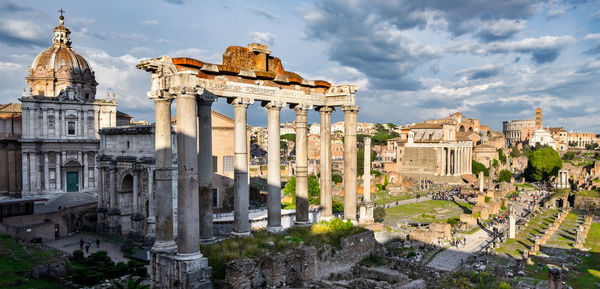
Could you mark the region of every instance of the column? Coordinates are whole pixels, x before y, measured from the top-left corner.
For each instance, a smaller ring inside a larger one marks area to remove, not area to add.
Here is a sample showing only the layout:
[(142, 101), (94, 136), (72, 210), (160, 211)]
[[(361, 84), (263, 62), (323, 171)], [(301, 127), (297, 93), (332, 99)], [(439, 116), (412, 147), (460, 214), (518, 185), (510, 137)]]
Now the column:
[[(103, 182), (101, 182), (102, 177), (103, 169), (96, 167), (95, 174), (96, 172), (95, 178), (96, 182), (96, 186), (98, 202), (98, 208), (103, 208), (104, 206), (104, 201), (105, 199)], [(57, 185), (57, 188), (61, 187)], [(58, 162), (57, 160), (57, 164), (58, 166)], [(100, 164), (96, 164), (97, 166)], [(57, 180), (59, 179), (61, 178), (57, 178)]]
[[(64, 151), (62, 152), (61, 153), (61, 161), (62, 163), (66, 163), (66, 152)], [(66, 188), (66, 184), (67, 182), (66, 181), (62, 183), (62, 190), (66, 192), (67, 191)]]
[(88, 189), (89, 187), (89, 163), (88, 156), (87, 152), (83, 152), (83, 162), (84, 166), (83, 170), (83, 183), (84, 189)]
[(357, 187), (357, 159), (356, 136), (358, 106), (343, 106), (342, 109), (344, 112), (344, 127), (345, 131), (344, 142), (344, 219), (355, 221), (356, 217)]
[(267, 190), (268, 194), (267, 199), (268, 221), (266, 230), (270, 232), (282, 232), (281, 219), (281, 178), (280, 139), (280, 109), (286, 104), (278, 102), (269, 102), (266, 106), (268, 110), (268, 163)]
[(364, 190), (363, 194), (364, 200), (367, 203), (371, 202), (370, 193), (371, 176), (370, 169), (371, 159), (370, 161), (371, 155), (371, 139), (370, 137), (366, 137), (365, 139), (364, 137), (364, 174), (363, 176)]
[(88, 133), (88, 128), (87, 124), (88, 118), (88, 112), (87, 110), (83, 110), (82, 113), (82, 118), (83, 136), (86, 137), (87, 137)]
[(213, 225), (213, 199), (211, 181), (213, 173), (212, 150), (212, 128), (211, 109), (212, 103), (216, 100), (215, 96), (206, 91), (203, 94), (197, 97), (198, 131), (197, 143), (198, 151), (197, 157), (198, 175), (199, 207), (199, 232), (200, 240), (205, 243), (214, 242)]
[(28, 155), (30, 155), (29, 159), (30, 163), (29, 167), (31, 184), (31, 191), (38, 192), (39, 192), (40, 188), (40, 186), (38, 182), (39, 180), (39, 168), (37, 158), (37, 154), (35, 153), (31, 153)]
[(49, 170), (48, 153), (46, 152), (43, 153), (44, 161), (43, 165), (44, 177), (44, 190), (47, 191), (49, 190)]
[(139, 195), (138, 190), (139, 174), (138, 163), (134, 163), (133, 166), (133, 203), (132, 201), (133, 209), (133, 214), (139, 213)]
[(331, 116), (333, 109), (330, 107), (322, 107), (319, 109), (320, 115), (320, 179), (320, 191), (321, 219), (326, 219), (331, 218), (333, 214), (332, 209), (332, 182), (331, 153)]
[(307, 105), (299, 104), (294, 107), (296, 114), (296, 214), (295, 225), (306, 225), (310, 223), (308, 211), (309, 202), (308, 199), (308, 166), (307, 143), (307, 112), (309, 107)]
[(28, 157), (29, 153), (23, 152), (21, 153), (22, 160), (21, 164), (22, 166), (21, 171), (22, 169), (22, 190), (24, 193), (30, 191), (29, 170), (29, 161)]
[(113, 210), (118, 210), (117, 196), (116, 193), (116, 183), (115, 178), (116, 168), (116, 164), (112, 161), (109, 166), (109, 174), (110, 172), (109, 180), (110, 200), (110, 209)]
[(156, 211), (156, 224), (155, 241), (152, 250), (154, 252), (172, 252), (177, 248), (173, 239), (173, 210), (172, 171), (171, 124), (171, 108), (172, 98), (154, 98), (155, 106), (155, 116), (156, 120), (155, 129), (155, 186), (156, 190), (155, 194), (157, 206)]
[(59, 109), (55, 109), (54, 112), (54, 120), (55, 118), (54, 125), (54, 137), (58, 139), (60, 136), (60, 129), (59, 131), (60, 124), (59, 113)]
[(458, 148), (455, 147), (454, 149), (453, 162), (453, 174), (454, 176), (458, 176), (459, 173), (458, 168), (458, 164), (459, 160), (458, 155)]
[(155, 213), (156, 209), (155, 208), (156, 198), (154, 190), (154, 169), (150, 167), (148, 169), (148, 204), (149, 202), (148, 211), (148, 216), (146, 220), (147, 224), (147, 238), (154, 238), (155, 234), (155, 224), (156, 220), (155, 217)]
[(234, 152), (235, 156), (234, 169), (234, 184), (235, 188), (234, 197), (234, 225), (233, 234), (240, 235), (250, 235), (250, 228), (248, 211), (249, 203), (249, 192), (247, 138), (248, 138), (247, 129), (247, 107), (254, 101), (244, 98), (237, 98), (233, 101), (235, 122), (234, 127)]
[(49, 136), (48, 135), (48, 128), (47, 121), (48, 117), (47, 113), (47, 109), (43, 108), (42, 111), (42, 127), (43, 137)]
[(445, 176), (446, 174), (446, 149), (447, 148), (443, 147), (441, 149), (441, 167), (440, 174), (441, 176)]

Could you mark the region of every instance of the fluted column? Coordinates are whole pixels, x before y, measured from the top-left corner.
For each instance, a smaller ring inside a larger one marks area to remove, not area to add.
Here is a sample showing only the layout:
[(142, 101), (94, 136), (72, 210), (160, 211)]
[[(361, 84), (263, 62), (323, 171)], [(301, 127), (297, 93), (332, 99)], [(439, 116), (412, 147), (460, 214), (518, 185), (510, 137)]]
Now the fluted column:
[(371, 138), (369, 137), (365, 137), (364, 140), (364, 170), (363, 179), (364, 193), (363, 191), (364, 202), (369, 203), (371, 202), (370, 190), (371, 180), (370, 166), (371, 164)]
[(29, 165), (29, 161), (28, 157), (29, 153), (23, 152), (22, 151), (21, 158), (22, 158), (21, 163), (22, 169), (21, 167), (22, 175), (22, 191), (25, 193), (30, 191), (30, 184)]
[(198, 173), (199, 210), (199, 234), (201, 242), (206, 243), (214, 242), (213, 225), (213, 199), (211, 181), (213, 173), (212, 150), (212, 130), (211, 107), (217, 97), (205, 91), (204, 93), (198, 96), (196, 100), (198, 117), (198, 153), (197, 157)]
[(109, 174), (109, 180), (110, 200), (110, 209), (113, 210), (118, 210), (118, 205), (117, 201), (115, 176), (116, 170), (116, 165), (113, 161), (112, 163), (111, 161), (109, 169), (110, 176)]
[(186, 256), (199, 254), (199, 225), (199, 210), (198, 177), (197, 127), (196, 98), (195, 92), (191, 93), (187, 88), (183, 88), (176, 93), (177, 109), (177, 124), (176, 128), (177, 136), (177, 165), (178, 169), (177, 188), (178, 215), (177, 238), (177, 254)]
[(356, 137), (358, 106), (343, 106), (342, 109), (344, 112), (344, 127), (345, 131), (344, 142), (344, 219), (356, 221), (357, 209), (356, 205), (357, 201), (357, 150), (356, 143), (357, 135)]
[(150, 167), (148, 169), (148, 216), (146, 220), (147, 224), (147, 235), (146, 233), (147, 238), (155, 238), (156, 224), (156, 196), (154, 188), (154, 169)]
[(139, 174), (138, 163), (134, 163), (133, 166), (133, 203), (132, 201), (133, 209), (133, 213), (134, 215), (140, 212), (139, 207), (139, 191), (138, 187), (139, 183)]
[(296, 114), (296, 218), (295, 223), (298, 225), (305, 225), (310, 223), (308, 212), (309, 201), (308, 200), (308, 165), (307, 142), (307, 112), (309, 107), (300, 103), (294, 107)]
[(234, 184), (235, 188), (234, 197), (234, 223), (233, 234), (238, 235), (246, 235), (250, 234), (249, 214), (249, 190), (248, 167), (248, 155), (247, 140), (248, 136), (247, 129), (247, 106), (253, 102), (249, 99), (243, 98), (237, 98), (233, 101), (234, 111), (234, 152), (235, 156), (234, 169)]
[(44, 182), (44, 190), (47, 191), (49, 190), (49, 165), (48, 154), (49, 153), (45, 152), (43, 154), (44, 159), (43, 160)]
[(331, 151), (331, 116), (333, 109), (330, 107), (319, 107), (320, 117), (320, 191), (321, 219), (331, 218), (333, 214), (332, 209), (332, 184)]
[(440, 149), (441, 151), (440, 164), (441, 162), (440, 176), (445, 176), (446, 172), (446, 151), (445, 147), (441, 147)]
[(280, 110), (286, 104), (277, 102), (270, 102), (266, 104), (268, 111), (268, 166), (267, 189), (268, 194), (267, 198), (268, 220), (266, 230), (270, 232), (282, 232), (281, 219), (281, 180), (280, 135)]
[(83, 152), (83, 162), (84, 166), (83, 171), (83, 183), (84, 189), (88, 189), (89, 187), (89, 165), (88, 161), (89, 161), (87, 152)]
[(155, 131), (155, 194), (157, 207), (155, 211), (156, 215), (156, 224), (155, 241), (152, 250), (155, 252), (171, 252), (175, 250), (176, 246), (173, 237), (173, 202), (172, 179), (172, 168), (171, 127), (171, 105), (173, 98), (154, 98), (156, 108), (155, 109), (156, 118)]
[[(61, 156), (59, 152), (56, 152), (55, 155), (55, 189), (57, 190), (61, 190), (62, 175), (61, 172)], [(56, 128), (56, 123), (55, 126)]]

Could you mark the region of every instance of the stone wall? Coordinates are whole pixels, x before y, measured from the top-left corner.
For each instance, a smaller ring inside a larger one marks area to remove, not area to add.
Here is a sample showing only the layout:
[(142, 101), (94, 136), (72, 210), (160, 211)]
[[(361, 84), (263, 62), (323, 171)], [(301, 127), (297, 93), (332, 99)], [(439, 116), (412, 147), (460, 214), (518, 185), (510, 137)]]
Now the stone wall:
[(579, 209), (588, 209), (593, 208), (600, 209), (600, 198), (575, 196), (574, 208)]
[(304, 246), (292, 249), (284, 253), (268, 254), (257, 259), (240, 259), (232, 261), (226, 265), (224, 285), (227, 288), (245, 288), (302, 287), (304, 283), (312, 280), (329, 278), (333, 274), (348, 271), (356, 264), (371, 253), (381, 253), (383, 249), (375, 239), (371, 230), (341, 239), (341, 248), (337, 250), (326, 246), (318, 250), (312, 246)]

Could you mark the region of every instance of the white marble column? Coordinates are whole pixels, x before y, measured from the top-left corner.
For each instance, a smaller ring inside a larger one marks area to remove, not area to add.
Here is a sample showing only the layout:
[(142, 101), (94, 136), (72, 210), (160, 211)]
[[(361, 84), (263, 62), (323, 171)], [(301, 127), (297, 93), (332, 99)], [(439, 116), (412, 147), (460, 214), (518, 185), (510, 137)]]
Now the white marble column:
[(59, 109), (55, 109), (54, 112), (54, 136), (56, 139), (60, 138), (60, 131), (59, 127), (60, 127)]
[(82, 122), (83, 132), (83, 136), (86, 137), (88, 136), (88, 128), (87, 124), (88, 118), (88, 112), (87, 110), (83, 110), (82, 113)]
[(266, 230), (270, 232), (281, 232), (283, 229), (281, 225), (281, 160), (280, 156), (281, 152), (280, 147), (280, 110), (286, 104), (277, 102), (270, 102), (265, 105), (268, 111), (268, 165), (267, 188), (268, 195), (267, 198), (268, 220)]
[(155, 179), (154, 177), (156, 191), (155, 195), (156, 199), (156, 224), (155, 241), (152, 250), (154, 252), (172, 252), (177, 248), (173, 238), (173, 203), (172, 172), (173, 168), (172, 151), (171, 124), (171, 108), (172, 98), (162, 98), (158, 97), (154, 98), (156, 119), (155, 130)]
[(327, 219), (333, 217), (332, 204), (332, 179), (331, 156), (331, 116), (333, 109), (330, 107), (319, 107), (320, 117), (320, 186), (321, 192), (320, 190), (321, 219)]
[(356, 145), (357, 139), (356, 133), (357, 127), (357, 115), (359, 110), (358, 106), (343, 106), (342, 109), (344, 112), (344, 127), (345, 131), (344, 142), (344, 219), (349, 220), (356, 221), (357, 217), (357, 149)]
[(458, 148), (455, 147), (454, 150), (453, 167), (453, 174), (454, 176), (458, 176)]
[(21, 161), (22, 166), (21, 171), (22, 169), (22, 191), (25, 193), (30, 191), (30, 184), (29, 163), (29, 159), (28, 157), (29, 153), (23, 152), (21, 156), (22, 158), (22, 163)]
[(307, 113), (310, 108), (309, 106), (302, 104), (294, 105), (294, 109), (296, 113), (296, 195), (296, 208), (295, 225), (306, 225), (310, 223), (308, 211), (309, 207), (308, 180), (308, 165), (307, 142)]
[(443, 147), (441, 149), (441, 171), (440, 175), (443, 176), (447, 175), (446, 174), (446, 149), (447, 148)]
[(139, 169), (136, 167), (140, 164), (134, 163), (133, 172), (133, 199), (132, 203), (133, 207), (133, 212), (134, 216), (135, 214), (140, 212), (139, 207), (139, 187), (138, 189), (139, 183)]
[(371, 195), (370, 191), (371, 183), (371, 175), (370, 171), (371, 161), (371, 137), (364, 137), (364, 165), (363, 184), (364, 188), (363, 197), (365, 202), (370, 203), (371, 201)]
[(243, 98), (237, 98), (233, 100), (234, 112), (234, 152), (235, 156), (234, 169), (234, 184), (235, 188), (234, 195), (234, 223), (233, 234), (238, 235), (250, 235), (249, 212), (249, 190), (248, 167), (248, 153), (247, 142), (248, 138), (247, 127), (247, 106), (254, 102), (249, 99)]
[(30, 163), (29, 170), (30, 168), (31, 189), (32, 191), (39, 192), (40, 188), (39, 177), (39, 165), (36, 153), (30, 153)]
[(156, 220), (155, 216), (156, 206), (156, 197), (154, 189), (154, 170), (151, 166), (148, 169), (148, 216), (146, 220), (147, 224), (147, 238), (154, 238), (156, 229), (155, 224)]
[(47, 137), (48, 135), (48, 127), (47, 123), (48, 117), (48, 113), (46, 108), (42, 108), (42, 135), (43, 137)]
[(115, 162), (111, 162), (109, 166), (109, 174), (110, 172), (109, 179), (110, 200), (110, 209), (113, 210), (117, 210), (118, 208), (116, 189), (116, 179), (115, 175), (117, 170)]
[[(62, 152), (61, 153), (61, 161), (63, 164), (66, 163), (66, 152), (64, 151)], [(62, 188), (65, 192), (67, 191), (66, 187), (67, 183), (65, 179), (61, 179), (64, 180), (65, 180), (62, 184)]]
[(48, 154), (49, 153), (45, 152), (43, 154), (44, 160), (42, 161), (44, 161), (43, 165), (44, 165), (43, 169), (44, 173), (44, 189), (45, 191), (49, 191), (49, 165)]
[(198, 173), (199, 209), (199, 237), (202, 243), (211, 243), (215, 240), (213, 232), (213, 198), (211, 181), (213, 176), (212, 147), (212, 120), (211, 109), (212, 105), (216, 100), (216, 96), (206, 91), (197, 97), (196, 102), (197, 107), (198, 129), (197, 145), (198, 149), (197, 159)]
[(83, 181), (84, 189), (88, 189), (89, 187), (89, 171), (88, 154), (87, 152), (83, 152), (83, 162), (84, 166), (83, 170)]

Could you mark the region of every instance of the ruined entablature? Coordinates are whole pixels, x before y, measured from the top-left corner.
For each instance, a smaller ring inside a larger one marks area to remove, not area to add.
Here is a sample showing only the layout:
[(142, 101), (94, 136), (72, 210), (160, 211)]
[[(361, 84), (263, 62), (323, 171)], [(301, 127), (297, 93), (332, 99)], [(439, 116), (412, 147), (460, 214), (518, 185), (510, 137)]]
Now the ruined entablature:
[(359, 88), (354, 85), (345, 85), (333, 86), (328, 82), (320, 80), (306, 80), (294, 72), (285, 71), (279, 59), (271, 56), (267, 46), (254, 43), (246, 47), (230, 46), (223, 55), (223, 64), (215, 64), (207, 63), (191, 58), (172, 58), (168, 56), (143, 60), (135, 67), (151, 72), (152, 76), (151, 91), (147, 93), (149, 98), (174, 98), (169, 88), (176, 87), (196, 87), (198, 94), (202, 94), (202, 89), (216, 96), (226, 98), (231, 102), (234, 98), (244, 97), (261, 103), (275, 101), (292, 105), (305, 104), (314, 107), (336, 107), (350, 105), (355, 106), (355, 93)]

